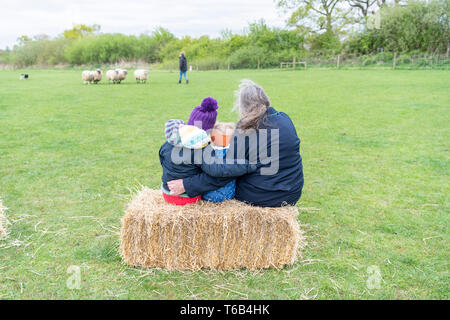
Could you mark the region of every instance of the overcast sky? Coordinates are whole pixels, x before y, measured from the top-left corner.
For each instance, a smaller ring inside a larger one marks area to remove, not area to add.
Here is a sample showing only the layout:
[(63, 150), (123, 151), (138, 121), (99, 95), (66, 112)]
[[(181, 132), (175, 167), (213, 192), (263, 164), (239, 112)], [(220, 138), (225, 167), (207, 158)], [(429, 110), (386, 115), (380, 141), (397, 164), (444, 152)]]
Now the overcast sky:
[(136, 35), (148, 31), (152, 31), (155, 27), (160, 26), (168, 29), (177, 36), (189, 35), (196, 36), (207, 34), (214, 37), (219, 35), (221, 30), (227, 28), (235, 32), (239, 32), (250, 23), (263, 17), (270, 26), (284, 26), (286, 17), (277, 9), (274, 0), (156, 0), (152, 1), (138, 0), (67, 0), (63, 1), (55, 0), (15, 0), (1, 2), (0, 9), (0, 48), (11, 47), (15, 44), (17, 38), (22, 35), (32, 36), (38, 34), (46, 34), (53, 37), (76, 24), (80, 23), (101, 25), (101, 32), (110, 33), (117, 32)]

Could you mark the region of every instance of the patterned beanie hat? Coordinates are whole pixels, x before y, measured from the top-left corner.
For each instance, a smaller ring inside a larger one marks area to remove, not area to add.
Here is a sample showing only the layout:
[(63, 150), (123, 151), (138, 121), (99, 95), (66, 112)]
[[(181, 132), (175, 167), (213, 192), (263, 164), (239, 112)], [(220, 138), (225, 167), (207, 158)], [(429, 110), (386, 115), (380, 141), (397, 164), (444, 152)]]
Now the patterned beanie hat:
[(202, 102), (200, 106), (195, 107), (191, 113), (189, 118), (188, 125), (192, 125), (196, 126), (201, 129), (208, 131), (213, 128), (216, 121), (217, 115), (217, 110), (219, 107), (216, 100), (211, 97), (206, 97)]
[(201, 149), (207, 146), (210, 142), (210, 138), (208, 134), (203, 130), (195, 126), (187, 125), (180, 125), (179, 129), (179, 133), (181, 140), (182, 146), (191, 149)]
[(184, 125), (184, 121), (175, 119), (171, 119), (166, 122), (165, 127), (165, 136), (168, 143), (172, 145), (177, 147), (181, 147), (181, 140), (179, 132), (179, 127), (180, 125)]

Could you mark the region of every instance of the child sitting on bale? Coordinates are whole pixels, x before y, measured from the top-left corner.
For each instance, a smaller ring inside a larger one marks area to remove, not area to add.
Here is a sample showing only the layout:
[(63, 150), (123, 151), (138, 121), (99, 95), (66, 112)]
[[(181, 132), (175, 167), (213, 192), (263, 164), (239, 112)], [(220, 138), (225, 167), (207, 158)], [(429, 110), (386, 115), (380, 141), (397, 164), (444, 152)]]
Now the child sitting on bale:
[[(211, 132), (211, 146), (215, 151), (215, 156), (220, 159), (224, 159), (228, 150), (234, 130), (234, 125), (227, 123), (221, 123), (217, 122)], [(222, 201), (233, 199), (235, 195), (236, 187), (236, 181), (235, 179), (230, 182), (224, 186), (216, 190), (211, 191), (206, 193), (202, 195), (202, 199), (207, 201), (214, 202), (224, 202)]]
[[(175, 196), (170, 194), (167, 182), (172, 180), (181, 179), (196, 175), (202, 172), (207, 173), (208, 183), (216, 184), (218, 189), (204, 196), (209, 200), (217, 202), (223, 201), (234, 197), (235, 185), (234, 180), (230, 181), (230, 177), (235, 177), (256, 171), (256, 165), (244, 164), (218, 164), (213, 161), (209, 164), (205, 163), (204, 154), (216, 154), (210, 148), (210, 138), (208, 134), (214, 127), (216, 121), (218, 105), (215, 99), (208, 97), (203, 100), (200, 106), (198, 106), (192, 111), (187, 125), (181, 120), (169, 120), (165, 126), (165, 135), (167, 140), (162, 146), (159, 151), (160, 162), (163, 169), (162, 182), (162, 190), (164, 199), (170, 203), (181, 205), (197, 202), (201, 199), (201, 195), (190, 199), (186, 194)], [(224, 157), (224, 149), (219, 149), (217, 153)], [(219, 143), (219, 148), (223, 148), (223, 140), (217, 139)], [(223, 131), (216, 130), (218, 133)], [(213, 139), (216, 140), (216, 134)]]

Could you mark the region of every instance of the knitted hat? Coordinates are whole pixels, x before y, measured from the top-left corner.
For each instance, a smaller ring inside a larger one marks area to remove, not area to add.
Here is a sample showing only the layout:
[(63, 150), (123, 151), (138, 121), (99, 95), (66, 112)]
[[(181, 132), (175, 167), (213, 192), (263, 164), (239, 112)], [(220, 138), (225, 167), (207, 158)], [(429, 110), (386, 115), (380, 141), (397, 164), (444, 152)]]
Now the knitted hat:
[(179, 129), (179, 133), (181, 140), (182, 146), (191, 149), (201, 149), (206, 146), (210, 142), (210, 138), (208, 134), (203, 130), (195, 126), (187, 125), (180, 125)]
[(181, 147), (181, 139), (179, 133), (179, 126), (185, 123), (181, 120), (171, 119), (166, 122), (165, 127), (165, 136), (168, 143), (172, 145), (177, 147)]
[(216, 121), (217, 114), (217, 110), (219, 107), (216, 100), (210, 97), (206, 97), (202, 102), (200, 106), (195, 107), (191, 113), (189, 118), (188, 125), (194, 125), (203, 130), (208, 131), (213, 128)]

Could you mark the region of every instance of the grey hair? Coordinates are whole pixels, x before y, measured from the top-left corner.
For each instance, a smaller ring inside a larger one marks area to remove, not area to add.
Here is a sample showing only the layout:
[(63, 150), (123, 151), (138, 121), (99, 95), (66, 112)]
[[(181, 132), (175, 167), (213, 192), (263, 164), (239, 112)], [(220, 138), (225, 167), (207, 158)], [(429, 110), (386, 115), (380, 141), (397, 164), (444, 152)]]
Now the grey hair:
[(267, 115), (267, 111), (271, 104), (269, 99), (263, 88), (251, 80), (245, 79), (240, 81), (239, 90), (235, 91), (235, 101), (233, 110), (241, 112), (242, 118), (238, 125), (238, 127), (245, 130), (252, 129), (257, 130), (264, 121)]

